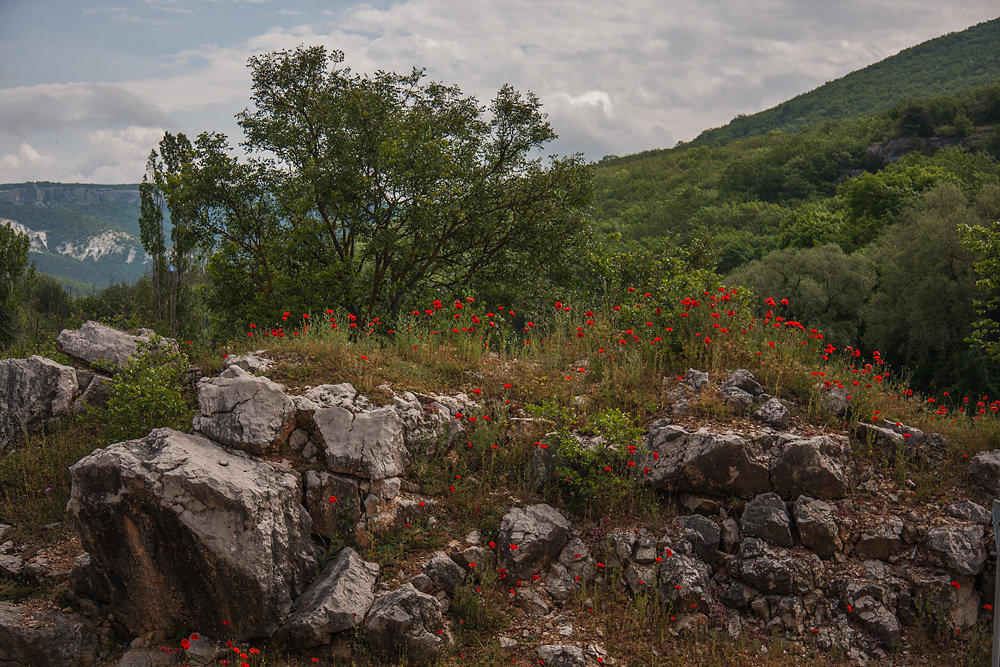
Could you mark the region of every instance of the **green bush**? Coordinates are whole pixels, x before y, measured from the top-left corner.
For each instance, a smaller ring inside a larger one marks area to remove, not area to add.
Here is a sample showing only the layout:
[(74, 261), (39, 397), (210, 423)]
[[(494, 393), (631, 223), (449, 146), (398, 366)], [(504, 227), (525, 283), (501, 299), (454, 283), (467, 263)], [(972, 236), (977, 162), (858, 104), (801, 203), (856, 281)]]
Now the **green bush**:
[(111, 389), (111, 395), (106, 408), (93, 413), (102, 432), (114, 441), (118, 441), (143, 437), (156, 427), (169, 427), (183, 431), (188, 431), (195, 412), (184, 394), (181, 382), (182, 375), (187, 367), (187, 360), (180, 351), (160, 349), (158, 337), (154, 337), (150, 342), (140, 344), (139, 350), (114, 377)]

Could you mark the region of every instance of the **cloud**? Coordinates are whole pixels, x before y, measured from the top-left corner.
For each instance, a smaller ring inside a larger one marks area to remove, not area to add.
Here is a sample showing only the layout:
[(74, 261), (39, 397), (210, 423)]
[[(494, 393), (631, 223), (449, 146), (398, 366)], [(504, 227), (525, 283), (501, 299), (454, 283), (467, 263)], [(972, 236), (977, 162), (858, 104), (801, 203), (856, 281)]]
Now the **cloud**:
[(161, 126), (171, 123), (166, 115), (146, 98), (135, 95), (120, 85), (101, 83), (66, 83), (0, 89), (0, 116), (6, 120), (0, 125), (0, 132), (19, 137), (71, 127), (119, 127), (124, 125)]
[(11, 153), (0, 157), (0, 175), (6, 173), (35, 174), (34, 178), (26, 175), (25, 180), (37, 180), (44, 177), (44, 173), (49, 173), (57, 161), (54, 156), (44, 155), (39, 152), (31, 145), (26, 142), (22, 142), (15, 153)]

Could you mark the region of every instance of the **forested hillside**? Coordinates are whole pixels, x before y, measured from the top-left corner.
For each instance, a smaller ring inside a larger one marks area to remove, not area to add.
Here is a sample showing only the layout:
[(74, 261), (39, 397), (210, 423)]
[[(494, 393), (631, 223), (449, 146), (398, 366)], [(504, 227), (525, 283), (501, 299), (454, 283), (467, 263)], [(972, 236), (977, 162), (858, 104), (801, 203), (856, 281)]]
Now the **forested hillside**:
[(624, 249), (639, 249), (669, 241), (685, 247), (735, 284), (749, 285), (763, 294), (790, 299), (787, 315), (822, 327), (834, 343), (881, 351), (890, 362), (911, 371), (918, 386), (993, 385), (998, 377), (996, 369), (965, 343), (978, 316), (972, 303), (979, 297), (972, 255), (958, 239), (964, 225), (989, 225), (1000, 216), (1000, 84), (995, 83), (957, 94), (904, 102), (876, 115), (855, 121), (827, 122), (793, 134), (777, 133), (715, 145), (689, 145), (600, 162), (595, 169), (594, 221), (598, 231), (620, 241)]
[(1000, 19), (994, 19), (971, 27), (963, 31), (949, 34), (925, 42), (793, 98), (765, 111), (739, 116), (725, 126), (704, 131), (694, 140), (694, 144), (710, 144), (759, 135), (775, 130), (797, 131), (828, 120), (851, 120), (883, 110), (908, 97), (923, 97), (954, 93), (1000, 79)]

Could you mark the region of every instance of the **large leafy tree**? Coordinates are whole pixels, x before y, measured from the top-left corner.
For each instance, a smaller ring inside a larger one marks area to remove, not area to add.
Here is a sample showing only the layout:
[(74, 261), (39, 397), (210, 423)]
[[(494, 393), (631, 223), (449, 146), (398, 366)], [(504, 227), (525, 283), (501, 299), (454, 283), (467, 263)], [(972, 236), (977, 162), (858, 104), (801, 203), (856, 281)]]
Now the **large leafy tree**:
[(223, 134), (202, 134), (176, 179), (166, 184), (166, 198), (187, 212), (190, 228), (213, 253), (207, 269), (214, 282), (214, 306), (242, 317), (275, 309), (338, 304), (359, 317), (393, 316), (431, 296), (478, 290), (496, 295), (498, 290), (529, 297), (550, 282), (569, 276), (568, 268), (582, 253), (589, 238), (584, 215), (591, 193), (591, 173), (579, 157), (541, 159), (540, 149), (555, 137), (537, 98), (504, 85), (487, 108), (455, 87), (427, 81), (424, 71), (359, 75), (343, 65), (343, 53), (317, 46), (252, 57), (252, 106), (238, 115), (248, 159), (235, 158)]

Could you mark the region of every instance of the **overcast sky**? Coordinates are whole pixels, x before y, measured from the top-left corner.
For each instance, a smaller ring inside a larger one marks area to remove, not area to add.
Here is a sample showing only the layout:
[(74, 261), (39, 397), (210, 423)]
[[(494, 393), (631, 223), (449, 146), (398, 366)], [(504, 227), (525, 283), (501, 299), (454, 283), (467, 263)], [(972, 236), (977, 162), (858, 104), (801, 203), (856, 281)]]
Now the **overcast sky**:
[(248, 105), (249, 77), (245, 62), (251, 54), (319, 43), (346, 52), (346, 64), (358, 72), (425, 66), (433, 79), (457, 85), (486, 103), (503, 83), (538, 94), (559, 138), (553, 148), (560, 153), (583, 152), (588, 159), (669, 146), (729, 121), (737, 114), (761, 110), (926, 40), (1000, 15), (997, 0), (627, 0), (376, 0), (369, 2), (335, 0), (0, 0), (0, 182), (39, 180), (104, 183), (139, 182), (147, 155), (166, 129), (190, 134), (212, 129), (240, 139), (233, 116)]

